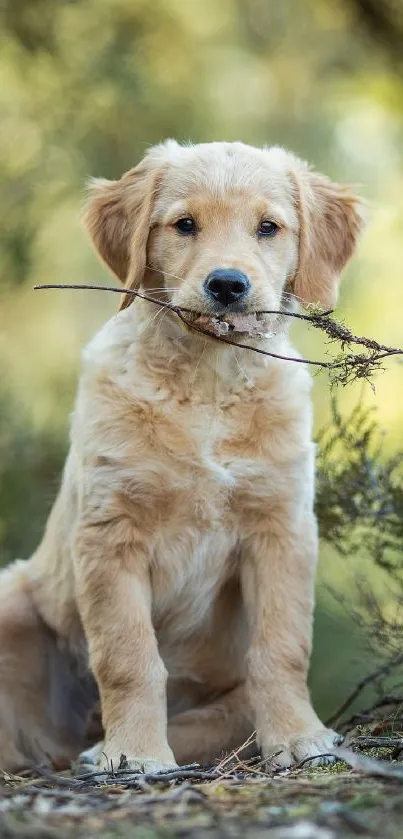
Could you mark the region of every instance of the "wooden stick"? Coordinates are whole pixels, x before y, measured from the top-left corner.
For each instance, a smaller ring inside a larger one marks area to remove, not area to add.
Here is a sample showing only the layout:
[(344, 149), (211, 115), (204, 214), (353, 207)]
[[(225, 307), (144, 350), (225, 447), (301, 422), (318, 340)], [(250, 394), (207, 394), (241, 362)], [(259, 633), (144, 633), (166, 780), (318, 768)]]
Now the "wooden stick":
[[(280, 360), (311, 365), (322, 369), (326, 369), (332, 374), (333, 382), (345, 384), (356, 378), (364, 378), (368, 379), (373, 370), (380, 368), (380, 362), (387, 357), (403, 355), (403, 349), (389, 347), (369, 338), (354, 335), (348, 328), (330, 318), (331, 310), (310, 315), (305, 315), (294, 312), (278, 310), (263, 310), (254, 314), (273, 314), (300, 319), (308, 322), (325, 332), (332, 341), (340, 341), (343, 352), (346, 345), (356, 344), (365, 348), (367, 353), (356, 354), (348, 353), (341, 359), (327, 362), (279, 354), (245, 343), (234, 341), (223, 335), (217, 335), (188, 320), (183, 313), (189, 313), (197, 316), (201, 314), (189, 308), (175, 306), (169, 303), (160, 301), (133, 289), (126, 289), (119, 287), (88, 284), (40, 284), (34, 286), (34, 290), (52, 289), (99, 290), (138, 297), (173, 312), (186, 326), (212, 339), (237, 347)], [(224, 315), (215, 315), (220, 320), (225, 320)]]

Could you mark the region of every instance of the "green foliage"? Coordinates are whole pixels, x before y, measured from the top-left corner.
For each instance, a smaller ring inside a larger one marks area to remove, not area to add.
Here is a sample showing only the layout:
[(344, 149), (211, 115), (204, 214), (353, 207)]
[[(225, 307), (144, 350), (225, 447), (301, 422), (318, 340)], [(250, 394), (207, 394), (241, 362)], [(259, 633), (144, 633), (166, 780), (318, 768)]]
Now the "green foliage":
[(357, 406), (347, 418), (342, 416), (334, 399), (331, 425), (318, 435), (319, 446), (316, 505), (322, 537), (335, 546), (344, 556), (354, 558), (358, 551), (367, 553), (376, 564), (395, 577), (403, 570), (403, 452), (386, 457), (382, 450), (382, 434), (374, 413)]
[[(334, 546), (353, 570), (353, 584), (348, 591), (332, 591), (353, 621), (371, 655), (371, 677), (363, 680), (363, 686), (374, 684), (379, 698), (392, 690), (401, 690), (402, 661), (403, 601), (403, 451), (389, 456), (383, 450), (384, 439), (374, 414), (357, 406), (347, 418), (341, 416), (335, 402), (333, 402), (333, 423), (319, 434), (319, 447), (316, 506), (322, 538)], [(374, 568), (382, 571), (387, 594), (387, 598), (379, 596), (379, 589), (373, 584)], [(366, 557), (367, 576), (357, 573), (357, 563), (360, 557)]]
[(29, 421), (17, 404), (13, 403), (9, 393), (0, 392), (0, 565), (17, 557), (27, 557), (41, 537), (47, 514), (51, 505), (59, 483), (65, 447), (55, 436), (48, 433), (35, 433), (29, 425)]

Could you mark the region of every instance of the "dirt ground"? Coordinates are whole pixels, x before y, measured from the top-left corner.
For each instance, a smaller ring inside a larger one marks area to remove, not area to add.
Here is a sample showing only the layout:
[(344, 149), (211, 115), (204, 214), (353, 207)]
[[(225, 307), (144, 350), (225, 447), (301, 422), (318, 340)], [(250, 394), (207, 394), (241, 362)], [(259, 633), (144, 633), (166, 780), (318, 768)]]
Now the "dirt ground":
[(395, 735), (386, 739), (387, 747), (378, 746), (374, 758), (374, 749), (363, 749), (358, 737), (342, 755), (347, 756), (348, 764), (340, 758), (332, 767), (314, 768), (308, 763), (299, 768), (268, 774), (258, 765), (240, 763), (239, 757), (220, 766), (201, 771), (195, 767), (161, 776), (100, 775), (75, 779), (68, 773), (52, 773), (45, 769), (17, 777), (3, 773), (0, 777), (0, 839), (33, 839), (127, 839), (167, 839), (171, 837), (197, 837), (201, 839), (241, 838), (254, 839), (334, 839), (357, 836), (396, 839), (403, 837), (403, 762), (392, 758), (403, 739)]

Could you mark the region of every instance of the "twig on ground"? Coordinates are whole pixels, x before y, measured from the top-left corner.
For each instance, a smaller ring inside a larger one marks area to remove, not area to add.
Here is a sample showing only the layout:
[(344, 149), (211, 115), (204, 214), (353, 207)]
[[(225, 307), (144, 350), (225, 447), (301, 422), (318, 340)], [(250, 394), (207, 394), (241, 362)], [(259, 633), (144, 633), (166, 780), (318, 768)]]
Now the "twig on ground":
[(77, 778), (71, 777), (67, 777), (59, 773), (52, 772), (52, 770), (45, 766), (41, 765), (35, 765), (32, 770), (42, 778), (48, 782), (60, 787), (71, 788), (78, 788), (80, 784)]
[(224, 758), (216, 767), (216, 772), (222, 772), (223, 768), (229, 763), (233, 760), (238, 758), (239, 754), (246, 750), (256, 739), (256, 731), (253, 731), (252, 733), (243, 744)]
[(95, 771), (81, 776), (77, 776), (76, 780), (80, 787), (89, 784), (114, 784), (135, 785), (140, 782), (148, 784), (165, 783), (173, 781), (205, 781), (216, 780), (223, 777), (223, 774), (213, 770), (194, 769), (178, 768), (178, 769), (157, 773), (151, 773), (133, 772), (126, 770), (116, 770), (112, 772), (106, 771)]

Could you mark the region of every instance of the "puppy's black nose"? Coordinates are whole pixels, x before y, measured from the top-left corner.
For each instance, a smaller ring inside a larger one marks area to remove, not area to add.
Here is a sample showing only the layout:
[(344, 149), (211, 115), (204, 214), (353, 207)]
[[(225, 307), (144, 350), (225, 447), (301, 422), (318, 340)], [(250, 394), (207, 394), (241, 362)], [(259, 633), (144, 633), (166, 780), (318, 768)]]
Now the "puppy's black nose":
[(204, 286), (207, 294), (220, 304), (225, 307), (238, 301), (248, 293), (250, 286), (249, 278), (242, 272), (235, 269), (225, 268), (215, 269), (215, 270), (209, 274), (205, 281)]

